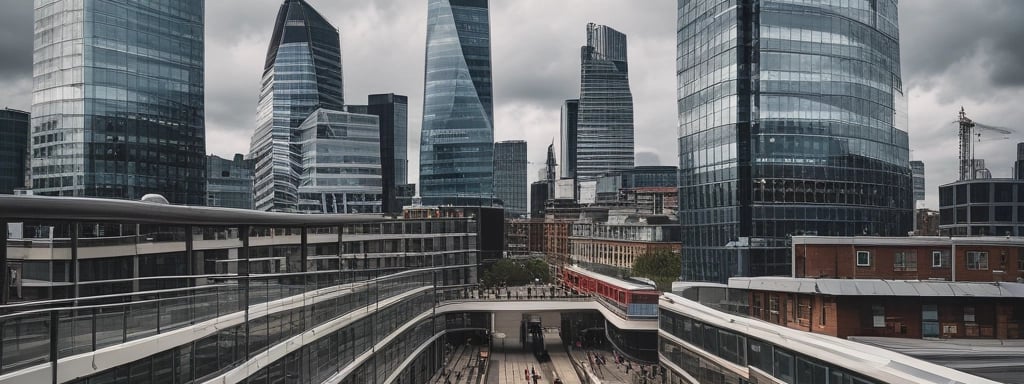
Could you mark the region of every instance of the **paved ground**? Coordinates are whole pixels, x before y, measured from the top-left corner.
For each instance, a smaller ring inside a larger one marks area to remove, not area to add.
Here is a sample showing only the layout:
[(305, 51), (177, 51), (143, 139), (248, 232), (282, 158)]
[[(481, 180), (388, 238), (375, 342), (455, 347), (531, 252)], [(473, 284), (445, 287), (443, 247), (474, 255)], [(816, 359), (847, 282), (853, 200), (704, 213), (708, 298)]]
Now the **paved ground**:
[(479, 371), (476, 362), (478, 361), (479, 347), (462, 345), (457, 347), (445, 357), (447, 362), (444, 369), (439, 372), (431, 379), (430, 383), (443, 384), (473, 384), (478, 383), (478, 376), (483, 373)]
[(556, 379), (561, 379), (562, 384), (580, 384), (581, 381), (574, 370), (569, 356), (563, 347), (562, 347), (557, 331), (545, 334), (545, 345), (551, 358), (551, 362), (539, 363), (532, 353), (523, 351), (521, 347), (502, 349), (498, 346), (492, 355), (492, 359), (486, 383), (515, 384), (533, 384), (533, 380), (529, 376), (535, 373), (539, 376), (536, 382), (538, 384), (551, 384)]
[[(599, 380), (601, 384), (630, 384), (643, 382), (643, 377), (638, 370), (654, 369), (657, 366), (644, 366), (638, 363), (629, 363), (627, 369), (627, 364), (615, 364), (613, 353), (601, 350), (585, 349), (587, 350), (573, 350), (569, 355), (581, 364), (588, 373)], [(595, 356), (600, 356), (604, 358), (605, 364), (597, 364)], [(656, 380), (648, 378), (648, 382), (657, 382)]]

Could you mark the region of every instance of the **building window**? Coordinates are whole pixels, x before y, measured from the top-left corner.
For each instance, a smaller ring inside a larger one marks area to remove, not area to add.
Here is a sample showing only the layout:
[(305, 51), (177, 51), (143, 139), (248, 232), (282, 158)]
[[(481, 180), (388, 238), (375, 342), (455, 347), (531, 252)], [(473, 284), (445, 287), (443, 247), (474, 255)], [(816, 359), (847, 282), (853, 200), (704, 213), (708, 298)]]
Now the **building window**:
[(826, 308), (825, 301), (821, 300), (819, 319), (819, 325), (823, 325), (822, 326), (826, 325)]
[(901, 251), (894, 254), (894, 262), (893, 271), (917, 271), (917, 263), (916, 254), (912, 252)]
[(872, 326), (876, 328), (881, 328), (885, 327), (885, 315), (884, 306), (880, 305), (872, 305)]
[(857, 266), (871, 266), (871, 262), (872, 260), (870, 251), (857, 251), (856, 254), (857, 259), (856, 260)]
[(945, 268), (951, 266), (951, 258), (949, 253), (945, 251), (932, 251), (932, 268)]
[(964, 312), (964, 322), (972, 323), (976, 321), (975, 312), (975, 308), (971, 306), (967, 306), (969, 307), (964, 307), (963, 314)]
[(989, 267), (988, 262), (988, 252), (970, 251), (966, 253), (967, 259), (967, 270), (988, 270)]

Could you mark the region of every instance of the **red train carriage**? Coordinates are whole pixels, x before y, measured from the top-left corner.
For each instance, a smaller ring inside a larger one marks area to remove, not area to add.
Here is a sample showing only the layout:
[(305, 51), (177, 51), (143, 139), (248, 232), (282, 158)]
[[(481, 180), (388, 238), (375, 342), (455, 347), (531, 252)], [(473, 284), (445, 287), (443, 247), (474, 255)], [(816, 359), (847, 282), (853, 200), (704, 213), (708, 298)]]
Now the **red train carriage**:
[(566, 288), (578, 294), (596, 294), (611, 300), (627, 311), (627, 316), (657, 316), (657, 305), (661, 292), (649, 285), (636, 283), (617, 279), (574, 266), (568, 266), (562, 269), (562, 281)]

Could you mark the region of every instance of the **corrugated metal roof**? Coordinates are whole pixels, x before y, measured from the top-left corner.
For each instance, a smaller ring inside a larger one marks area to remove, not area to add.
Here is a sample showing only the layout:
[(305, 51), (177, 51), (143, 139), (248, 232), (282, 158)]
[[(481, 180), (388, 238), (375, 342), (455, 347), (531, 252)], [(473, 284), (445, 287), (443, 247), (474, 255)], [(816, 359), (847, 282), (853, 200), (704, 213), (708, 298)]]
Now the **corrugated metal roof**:
[(1024, 284), (1003, 282), (996, 283), (904, 280), (856, 279), (822, 279), (775, 277), (736, 277), (729, 280), (729, 288), (797, 293), (814, 293), (837, 296), (909, 296), (932, 297), (983, 297), (1024, 298)]

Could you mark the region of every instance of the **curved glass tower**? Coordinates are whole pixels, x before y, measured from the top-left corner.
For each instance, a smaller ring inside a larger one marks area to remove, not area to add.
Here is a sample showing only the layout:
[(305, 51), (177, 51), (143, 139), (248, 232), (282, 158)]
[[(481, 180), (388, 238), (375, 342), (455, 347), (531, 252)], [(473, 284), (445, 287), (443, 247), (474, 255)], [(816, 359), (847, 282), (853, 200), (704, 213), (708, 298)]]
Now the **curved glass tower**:
[(581, 87), (578, 109), (575, 145), (575, 163), (570, 165), (570, 172), (576, 179), (593, 179), (609, 171), (626, 170), (634, 167), (634, 144), (633, 101), (629, 85), (628, 76), (626, 35), (606, 26), (589, 23), (587, 27), (587, 45), (581, 48)]
[(493, 197), (493, 114), (488, 1), (484, 0), (429, 0), (424, 101), (420, 156), (420, 194), (425, 204), (489, 204)]
[(789, 236), (800, 234), (842, 236), (860, 235), (905, 236), (912, 227), (912, 186), (908, 145), (906, 103), (901, 85), (897, 0), (845, 2), (770, 0), (680, 0), (677, 55), (680, 170), (680, 216), (683, 238), (682, 278), (690, 280), (725, 281), (729, 276), (788, 275), (791, 271)]
[(298, 210), (298, 188), (302, 171), (301, 146), (297, 142), (298, 128), (316, 108), (322, 108), (342, 111), (344, 106), (341, 62), (340, 39), (338, 30), (303, 0), (285, 0), (279, 11), (266, 59), (257, 113), (257, 128), (252, 138), (249, 156), (256, 161), (254, 184), (255, 208), (259, 210), (293, 212)]

